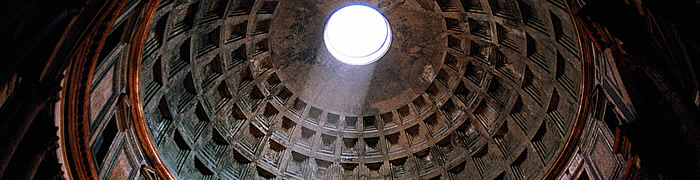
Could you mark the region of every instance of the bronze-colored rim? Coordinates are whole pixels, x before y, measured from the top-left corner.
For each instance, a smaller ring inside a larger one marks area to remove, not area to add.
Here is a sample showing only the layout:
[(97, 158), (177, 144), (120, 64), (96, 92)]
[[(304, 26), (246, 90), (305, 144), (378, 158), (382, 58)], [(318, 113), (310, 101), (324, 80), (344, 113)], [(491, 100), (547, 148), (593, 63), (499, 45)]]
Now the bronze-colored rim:
[(130, 111), (131, 119), (133, 119), (135, 131), (144, 153), (160, 177), (167, 179), (176, 179), (169, 170), (158, 153), (149, 131), (144, 115), (141, 98), (140, 79), (141, 65), (143, 54), (143, 50), (149, 28), (158, 6), (161, 0), (154, 0), (145, 4), (141, 13), (138, 24), (134, 29), (133, 37), (131, 39), (131, 46), (128, 61), (127, 79), (128, 99), (132, 105)]
[(581, 81), (580, 83), (578, 107), (575, 118), (571, 127), (569, 136), (567, 138), (562, 149), (552, 164), (547, 170), (542, 177), (542, 179), (556, 179), (563, 171), (575, 153), (582, 135), (589, 113), (588, 114), (591, 99), (590, 96), (594, 83), (594, 71), (593, 60), (591, 54), (591, 49), (586, 47), (584, 43), (590, 42), (586, 35), (581, 33), (583, 27), (582, 27), (578, 18), (571, 14), (572, 9), (568, 1), (569, 13), (576, 34), (579, 38), (578, 44), (579, 48), (579, 54), (581, 69)]

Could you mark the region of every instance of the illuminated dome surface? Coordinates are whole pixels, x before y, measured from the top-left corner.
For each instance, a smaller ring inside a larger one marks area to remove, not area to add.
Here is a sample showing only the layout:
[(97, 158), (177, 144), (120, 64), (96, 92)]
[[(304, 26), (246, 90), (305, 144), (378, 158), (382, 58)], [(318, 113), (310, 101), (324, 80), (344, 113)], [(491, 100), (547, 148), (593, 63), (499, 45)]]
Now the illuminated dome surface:
[(529, 179), (541, 177), (556, 160), (571, 132), (580, 97), (581, 68), (578, 43), (569, 13), (543, 0), (527, 3), (511, 0), (498, 1), (519, 6), (491, 6), (479, 0), (406, 1), (402, 3), (387, 0), (369, 1), (358, 4), (329, 0), (245, 0), (219, 4), (211, 0), (163, 4), (154, 17), (144, 52), (140, 79), (145, 118), (158, 153), (174, 176), (180, 179), (328, 179), (336, 176), (345, 179), (448, 179)]
[(374, 62), (383, 56), (389, 48), (391, 41), (391, 32), (389, 24), (385, 17), (374, 8), (364, 5), (350, 5), (341, 8), (333, 13), (328, 20), (324, 32), (324, 42), (329, 52), (338, 60), (344, 63), (352, 65), (365, 65)]

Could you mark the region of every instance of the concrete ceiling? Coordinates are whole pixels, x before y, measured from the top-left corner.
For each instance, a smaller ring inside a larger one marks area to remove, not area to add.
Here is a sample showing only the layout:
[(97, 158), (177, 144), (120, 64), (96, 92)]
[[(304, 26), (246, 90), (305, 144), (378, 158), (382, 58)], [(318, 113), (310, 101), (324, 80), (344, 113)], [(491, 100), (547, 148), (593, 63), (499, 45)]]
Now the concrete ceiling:
[[(214, 177), (223, 179), (272, 178), (325, 179), (335, 177), (382, 179), (395, 178), (489, 179), (503, 177), (531, 179), (542, 176), (562, 147), (578, 108), (580, 72), (578, 37), (564, 2), (556, 0), (382, 0), (346, 1), (324, 0), (202, 0), (198, 1), (163, 1), (154, 19), (145, 48), (141, 77), (144, 107), (151, 133), (161, 155), (172, 173), (183, 179)], [(353, 66), (336, 61), (325, 48), (322, 37), (324, 24), (334, 10), (348, 3), (362, 3), (375, 7), (386, 16), (392, 28), (392, 45), (383, 59), (369, 65)]]

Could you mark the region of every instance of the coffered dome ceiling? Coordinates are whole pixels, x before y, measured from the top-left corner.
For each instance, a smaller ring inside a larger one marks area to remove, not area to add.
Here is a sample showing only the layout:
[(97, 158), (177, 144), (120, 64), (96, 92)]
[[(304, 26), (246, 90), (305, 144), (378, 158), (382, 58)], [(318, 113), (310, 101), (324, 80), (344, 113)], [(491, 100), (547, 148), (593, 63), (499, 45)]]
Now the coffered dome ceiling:
[[(203, 0), (199, 1), (163, 0), (152, 22), (145, 48), (141, 73), (142, 100), (151, 135), (160, 155), (173, 175), (182, 179), (240, 179), (263, 178), (298, 179), (328, 179), (332, 177), (382, 179), (438, 178), (443, 179), (492, 179), (497, 178), (532, 179), (541, 177), (555, 160), (568, 136), (578, 108), (581, 71), (578, 36), (564, 2), (557, 0), (376, 0), (350, 1), (324, 0)], [(387, 53), (375, 63), (359, 66), (348, 65), (334, 59), (326, 49), (322, 39), (325, 22), (334, 10), (351, 3), (362, 3), (378, 9), (391, 24), (392, 42)]]

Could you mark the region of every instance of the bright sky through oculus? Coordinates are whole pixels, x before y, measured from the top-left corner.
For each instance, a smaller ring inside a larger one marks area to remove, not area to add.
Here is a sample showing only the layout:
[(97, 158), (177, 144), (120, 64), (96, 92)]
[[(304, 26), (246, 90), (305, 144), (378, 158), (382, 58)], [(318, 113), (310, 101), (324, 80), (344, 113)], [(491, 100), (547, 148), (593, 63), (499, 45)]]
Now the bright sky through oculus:
[(389, 24), (384, 16), (380, 12), (373, 8), (365, 5), (349, 5), (341, 8), (333, 13), (328, 20), (324, 32), (324, 42), (329, 52), (338, 60), (347, 64), (354, 65), (365, 65), (374, 62), (383, 56), (388, 49), (391, 42), (391, 32)]

